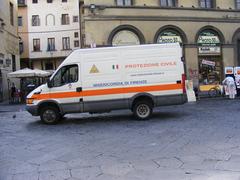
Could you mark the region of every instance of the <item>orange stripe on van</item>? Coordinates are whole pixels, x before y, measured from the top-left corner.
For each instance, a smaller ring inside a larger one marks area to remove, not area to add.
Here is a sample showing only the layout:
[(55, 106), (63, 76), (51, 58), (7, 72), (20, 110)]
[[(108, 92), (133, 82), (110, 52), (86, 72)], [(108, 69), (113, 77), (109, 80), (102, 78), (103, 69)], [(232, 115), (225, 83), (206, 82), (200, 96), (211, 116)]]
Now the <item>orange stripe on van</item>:
[(167, 85), (148, 86), (131, 87), (119, 88), (104, 89), (94, 90), (87, 90), (80, 92), (61, 92), (57, 93), (39, 94), (35, 94), (31, 97), (38, 100), (40, 100), (54, 98), (54, 99), (63, 98), (69, 98), (78, 97), (91, 96), (106, 95), (119, 94), (134, 93), (139, 92), (143, 92), (158, 91), (173, 90), (182, 89), (182, 84), (165, 84)]

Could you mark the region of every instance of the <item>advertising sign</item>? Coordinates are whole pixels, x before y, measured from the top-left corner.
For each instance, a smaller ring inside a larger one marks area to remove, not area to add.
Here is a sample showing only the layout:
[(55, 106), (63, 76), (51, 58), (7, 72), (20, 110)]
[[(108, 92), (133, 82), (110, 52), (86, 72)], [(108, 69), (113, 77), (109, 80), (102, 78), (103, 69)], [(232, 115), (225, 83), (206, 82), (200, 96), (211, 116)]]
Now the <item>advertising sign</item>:
[(235, 81), (238, 89), (239, 87), (240, 89), (240, 67), (234, 67), (234, 71)]
[(202, 64), (209, 65), (209, 66), (213, 66), (214, 67), (216, 63), (213, 61), (211, 61), (203, 59), (202, 62)]
[(221, 52), (220, 44), (220, 40), (218, 36), (214, 33), (210, 31), (204, 31), (199, 35), (197, 43), (198, 43), (199, 48), (199, 54), (220, 54)]
[(233, 75), (234, 73), (234, 68), (232, 67), (225, 67), (225, 75)]
[(182, 39), (181, 39), (180, 35), (173, 31), (169, 30), (167, 31), (162, 32), (158, 37), (157, 42), (157, 43), (161, 44), (162, 43), (180, 43), (180, 44), (182, 43)]

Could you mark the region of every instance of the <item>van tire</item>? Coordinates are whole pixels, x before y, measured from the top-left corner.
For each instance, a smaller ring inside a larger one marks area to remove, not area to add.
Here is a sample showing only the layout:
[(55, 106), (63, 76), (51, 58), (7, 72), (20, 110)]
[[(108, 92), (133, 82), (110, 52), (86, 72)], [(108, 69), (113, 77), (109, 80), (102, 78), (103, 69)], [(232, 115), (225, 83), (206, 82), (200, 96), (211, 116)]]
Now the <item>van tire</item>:
[(133, 106), (133, 113), (135, 117), (139, 120), (146, 120), (150, 118), (152, 114), (153, 108), (153, 107), (152, 103), (151, 103), (147, 101), (141, 100), (142, 101), (137, 101)]
[(55, 107), (51, 106), (45, 106), (47, 107), (43, 107), (40, 112), (41, 121), (46, 124), (53, 125), (53, 124), (57, 124), (59, 121), (61, 117), (59, 110)]

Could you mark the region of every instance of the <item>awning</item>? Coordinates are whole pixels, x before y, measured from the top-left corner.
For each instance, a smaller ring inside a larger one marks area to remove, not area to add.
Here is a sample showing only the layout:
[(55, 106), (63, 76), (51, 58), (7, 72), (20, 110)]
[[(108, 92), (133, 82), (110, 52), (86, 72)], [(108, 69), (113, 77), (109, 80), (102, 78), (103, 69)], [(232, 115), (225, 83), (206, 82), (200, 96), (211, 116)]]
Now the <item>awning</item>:
[(11, 78), (18, 78), (33, 77), (46, 77), (50, 75), (51, 73), (49, 72), (37, 69), (31, 70), (33, 69), (25, 68), (14, 72), (8, 73), (8, 77)]

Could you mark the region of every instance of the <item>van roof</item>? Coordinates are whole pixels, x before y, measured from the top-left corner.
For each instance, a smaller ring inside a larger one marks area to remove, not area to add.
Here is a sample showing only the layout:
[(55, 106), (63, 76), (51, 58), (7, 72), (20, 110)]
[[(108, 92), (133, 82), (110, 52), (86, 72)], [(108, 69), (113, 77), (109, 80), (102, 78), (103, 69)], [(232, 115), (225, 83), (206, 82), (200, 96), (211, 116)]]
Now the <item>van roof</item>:
[(180, 49), (180, 47), (179, 43), (169, 43), (167, 44), (148, 44), (140, 45), (124, 46), (106, 47), (93, 48), (89, 48), (74, 50), (63, 62), (59, 67), (63, 66), (64, 65), (73, 63), (78, 62), (79, 62), (79, 58), (78, 58), (80, 54), (87, 54), (103, 52), (108, 52), (114, 49), (115, 50), (122, 50), (120, 49), (127, 50), (125, 49), (132, 50), (149, 50), (152, 48), (167, 48), (176, 49)]
[(171, 48), (178, 48), (180, 47), (179, 43), (167, 43), (165, 44), (143, 44), (139, 45), (123, 46), (117, 46), (105, 47), (91, 48), (79, 49), (72, 51), (75, 52), (81, 52), (96, 51), (101, 50), (102, 52), (102, 50), (119, 49), (127, 49), (125, 48), (129, 49), (142, 48), (160, 47)]

